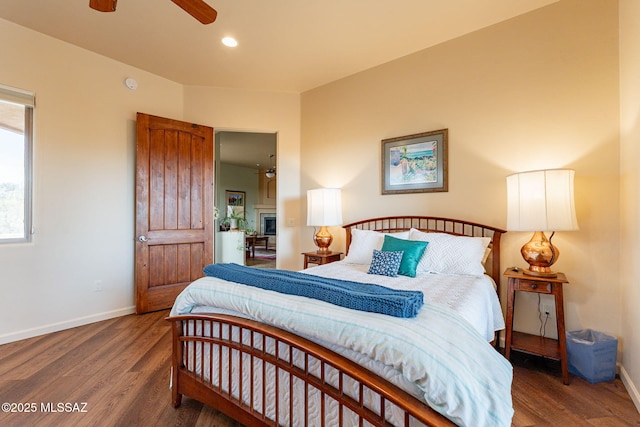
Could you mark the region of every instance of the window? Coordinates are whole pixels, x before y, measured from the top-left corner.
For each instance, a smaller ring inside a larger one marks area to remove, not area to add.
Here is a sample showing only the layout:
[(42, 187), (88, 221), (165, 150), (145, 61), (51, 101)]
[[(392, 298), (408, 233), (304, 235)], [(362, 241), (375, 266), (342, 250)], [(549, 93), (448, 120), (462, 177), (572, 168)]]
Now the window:
[(0, 85), (0, 243), (28, 242), (31, 238), (31, 178), (33, 121), (34, 95), (28, 92)]

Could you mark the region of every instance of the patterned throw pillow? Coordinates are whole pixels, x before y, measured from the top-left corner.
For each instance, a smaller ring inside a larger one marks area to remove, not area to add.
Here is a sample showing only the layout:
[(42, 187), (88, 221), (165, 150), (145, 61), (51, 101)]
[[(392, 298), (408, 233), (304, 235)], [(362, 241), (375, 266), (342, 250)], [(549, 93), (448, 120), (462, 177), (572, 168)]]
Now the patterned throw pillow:
[(371, 274), (382, 275), (392, 277), (397, 277), (404, 251), (381, 251), (374, 248), (372, 260), (368, 273)]

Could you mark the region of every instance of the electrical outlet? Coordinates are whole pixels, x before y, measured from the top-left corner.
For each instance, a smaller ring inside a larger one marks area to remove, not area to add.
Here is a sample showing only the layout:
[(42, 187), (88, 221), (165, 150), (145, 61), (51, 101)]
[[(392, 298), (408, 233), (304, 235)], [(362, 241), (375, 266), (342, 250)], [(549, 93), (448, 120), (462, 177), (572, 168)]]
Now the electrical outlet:
[(101, 280), (97, 280), (95, 281), (94, 282), (94, 292), (99, 292), (103, 291), (103, 284)]
[(541, 307), (542, 307), (541, 310), (543, 315), (549, 315), (549, 317), (554, 317), (555, 312), (555, 308), (553, 304), (551, 303), (543, 303)]

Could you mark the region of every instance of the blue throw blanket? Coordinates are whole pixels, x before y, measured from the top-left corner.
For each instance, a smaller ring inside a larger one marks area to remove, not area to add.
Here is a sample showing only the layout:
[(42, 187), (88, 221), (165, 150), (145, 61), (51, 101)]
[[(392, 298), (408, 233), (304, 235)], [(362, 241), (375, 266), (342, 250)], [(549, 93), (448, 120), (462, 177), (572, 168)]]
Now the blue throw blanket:
[(203, 270), (205, 275), (215, 277), (229, 281), (257, 287), (291, 295), (297, 295), (317, 299), (337, 305), (356, 310), (378, 313), (404, 318), (415, 317), (423, 304), (423, 293), (419, 291), (397, 290), (377, 285), (321, 277), (287, 270), (251, 268), (234, 264), (209, 264)]

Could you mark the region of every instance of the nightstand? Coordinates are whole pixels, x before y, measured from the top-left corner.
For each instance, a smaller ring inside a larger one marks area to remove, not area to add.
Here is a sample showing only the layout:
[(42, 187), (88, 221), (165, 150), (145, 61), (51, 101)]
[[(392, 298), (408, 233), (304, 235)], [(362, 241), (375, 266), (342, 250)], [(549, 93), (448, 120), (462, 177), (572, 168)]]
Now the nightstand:
[(337, 261), (340, 261), (342, 252), (333, 252), (326, 254), (320, 254), (316, 252), (307, 252), (302, 254), (304, 257), (304, 269), (306, 269), (310, 263), (320, 265), (326, 264)]
[[(568, 282), (564, 274), (559, 272), (556, 278), (532, 276), (524, 274), (521, 269), (516, 270), (510, 268), (505, 271), (504, 276), (508, 278), (507, 309), (505, 351), (505, 358), (510, 359), (511, 349), (560, 361), (563, 381), (564, 384), (569, 384), (568, 363), (566, 347), (563, 298), (563, 285)], [(553, 295), (555, 299), (557, 331), (558, 339), (554, 339), (513, 331), (513, 319), (515, 304), (515, 291), (529, 292)]]

